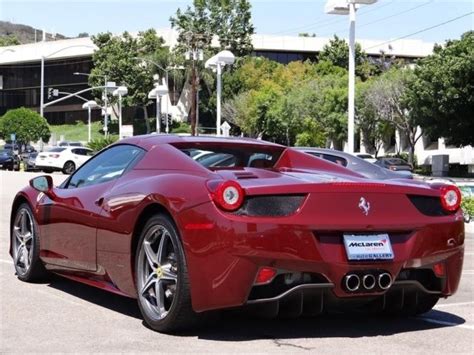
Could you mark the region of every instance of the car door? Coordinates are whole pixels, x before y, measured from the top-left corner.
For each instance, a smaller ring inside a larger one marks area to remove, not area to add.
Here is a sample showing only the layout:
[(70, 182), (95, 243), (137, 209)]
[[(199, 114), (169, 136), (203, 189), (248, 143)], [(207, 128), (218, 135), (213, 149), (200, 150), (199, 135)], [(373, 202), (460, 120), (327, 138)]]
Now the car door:
[(88, 161), (79, 169), (59, 188), (54, 189), (56, 197), (52, 199), (43, 195), (39, 203), (38, 213), (41, 237), (41, 257), (47, 263), (62, 268), (92, 271), (97, 270), (96, 253), (96, 244), (97, 224), (102, 208), (103, 197), (113, 186), (117, 179), (121, 176), (140, 148), (130, 145), (118, 145), (105, 150)]

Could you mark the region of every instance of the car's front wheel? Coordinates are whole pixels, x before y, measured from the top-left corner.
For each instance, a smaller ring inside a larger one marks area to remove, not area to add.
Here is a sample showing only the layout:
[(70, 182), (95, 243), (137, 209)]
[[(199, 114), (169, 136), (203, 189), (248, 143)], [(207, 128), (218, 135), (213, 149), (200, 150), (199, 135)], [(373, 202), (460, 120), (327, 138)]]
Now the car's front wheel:
[(67, 174), (68, 175), (72, 174), (76, 170), (76, 166), (75, 166), (74, 162), (70, 161), (67, 161), (64, 165), (62, 170), (63, 174)]
[(136, 271), (136, 282), (139, 307), (145, 321), (152, 329), (162, 332), (170, 332), (187, 328), (197, 320), (197, 314), (192, 310), (187, 267), (182, 245), (175, 226), (171, 219), (165, 215), (159, 214), (149, 219), (144, 227), (139, 240), (135, 263)]
[(30, 207), (27, 203), (22, 203), (16, 211), (11, 233), (13, 252), (14, 265), (17, 275), (20, 280), (29, 282), (36, 281), (44, 277), (46, 273), (46, 271), (39, 257), (39, 242), (40, 244), (37, 225)]

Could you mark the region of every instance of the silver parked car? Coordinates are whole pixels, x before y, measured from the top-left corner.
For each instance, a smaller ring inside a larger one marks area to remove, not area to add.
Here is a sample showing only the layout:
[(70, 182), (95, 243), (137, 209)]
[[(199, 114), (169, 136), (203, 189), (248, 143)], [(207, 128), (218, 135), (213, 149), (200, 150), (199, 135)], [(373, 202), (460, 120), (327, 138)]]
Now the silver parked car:
[(360, 174), (372, 179), (382, 180), (391, 179), (399, 179), (404, 178), (412, 179), (413, 177), (412, 173), (404, 172), (403, 174), (385, 169), (356, 156), (348, 153), (332, 149), (320, 148), (298, 147), (297, 149), (313, 156), (327, 160), (341, 165)]

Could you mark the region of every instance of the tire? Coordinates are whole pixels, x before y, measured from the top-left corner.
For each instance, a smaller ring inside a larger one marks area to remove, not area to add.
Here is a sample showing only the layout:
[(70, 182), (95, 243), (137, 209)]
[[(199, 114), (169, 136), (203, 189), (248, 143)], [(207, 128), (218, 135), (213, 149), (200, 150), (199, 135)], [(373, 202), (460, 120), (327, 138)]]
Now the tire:
[(76, 170), (76, 168), (75, 163), (71, 161), (67, 161), (64, 165), (62, 170), (63, 174), (70, 175)]
[(188, 328), (195, 324), (198, 318), (197, 314), (192, 309), (187, 267), (183, 247), (176, 228), (171, 219), (165, 215), (159, 214), (149, 219), (142, 230), (136, 252), (135, 265), (135, 272), (138, 304), (145, 323), (151, 328), (157, 331), (169, 333)]
[(44, 278), (47, 274), (43, 264), (39, 257), (40, 243), (38, 232), (38, 227), (32, 211), (30, 207), (27, 203), (23, 203), (18, 208), (16, 212), (11, 232), (11, 237), (14, 265), (16, 272), (18, 278), (23, 281), (30, 282), (38, 281)]

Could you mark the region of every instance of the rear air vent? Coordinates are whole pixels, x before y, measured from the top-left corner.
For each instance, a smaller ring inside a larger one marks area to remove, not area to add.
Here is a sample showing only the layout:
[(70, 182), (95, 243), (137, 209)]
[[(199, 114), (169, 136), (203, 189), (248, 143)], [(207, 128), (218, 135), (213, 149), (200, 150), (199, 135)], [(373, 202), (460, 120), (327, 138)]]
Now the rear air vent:
[(248, 196), (245, 201), (242, 207), (233, 214), (243, 216), (272, 217), (281, 217), (288, 216), (296, 212), (303, 202), (306, 195), (264, 195), (260, 196)]
[(441, 201), (439, 197), (431, 196), (409, 195), (408, 197), (413, 204), (422, 214), (435, 217), (438, 216), (445, 216), (450, 214), (444, 210), (442, 206)]
[(257, 178), (257, 176), (251, 172), (248, 172), (245, 171), (241, 172), (235, 172), (234, 175), (235, 175), (237, 179), (252, 179)]

